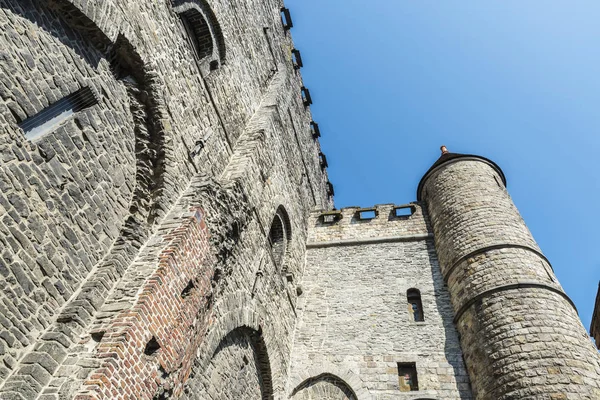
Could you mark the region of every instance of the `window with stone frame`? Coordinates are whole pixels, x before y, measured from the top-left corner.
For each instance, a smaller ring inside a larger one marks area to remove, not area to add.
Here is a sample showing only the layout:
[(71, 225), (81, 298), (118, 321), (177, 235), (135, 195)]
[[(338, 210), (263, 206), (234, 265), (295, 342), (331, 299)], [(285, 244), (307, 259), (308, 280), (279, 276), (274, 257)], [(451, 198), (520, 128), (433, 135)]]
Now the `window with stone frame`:
[(412, 288), (407, 291), (407, 297), (408, 309), (411, 321), (418, 322), (424, 322), (424, 317), (423, 308), (422, 304), (420, 290)]
[(174, 11), (178, 13), (186, 32), (188, 38), (193, 48), (201, 70), (206, 73), (219, 68), (224, 61), (225, 49), (224, 38), (219, 24), (214, 13), (207, 3), (203, 0), (174, 0)]

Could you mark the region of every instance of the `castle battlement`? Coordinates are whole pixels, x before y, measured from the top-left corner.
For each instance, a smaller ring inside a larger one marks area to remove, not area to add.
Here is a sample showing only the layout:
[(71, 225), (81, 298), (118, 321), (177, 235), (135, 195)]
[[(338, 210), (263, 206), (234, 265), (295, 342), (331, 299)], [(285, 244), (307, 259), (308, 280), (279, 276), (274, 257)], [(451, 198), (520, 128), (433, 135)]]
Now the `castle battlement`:
[(419, 240), (431, 237), (431, 231), (427, 216), (423, 209), (422, 202), (412, 202), (407, 204), (381, 204), (370, 207), (361, 207), (355, 206), (345, 207), (339, 210), (321, 210), (313, 212), (310, 216), (308, 246), (317, 246), (343, 244), (350, 244), (355, 241), (362, 243), (373, 240), (377, 242), (384, 241), (413, 240)]

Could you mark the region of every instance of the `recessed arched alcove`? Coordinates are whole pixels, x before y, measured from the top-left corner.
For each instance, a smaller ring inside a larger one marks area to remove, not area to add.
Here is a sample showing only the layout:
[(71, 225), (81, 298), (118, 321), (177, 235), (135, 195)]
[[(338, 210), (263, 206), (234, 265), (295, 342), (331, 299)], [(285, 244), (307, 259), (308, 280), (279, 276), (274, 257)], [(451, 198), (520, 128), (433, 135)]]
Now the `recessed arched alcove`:
[(277, 209), (270, 226), (268, 238), (275, 264), (278, 269), (282, 268), (285, 262), (285, 256), (287, 252), (289, 243), (291, 240), (291, 225), (288, 214), (283, 206), (279, 206)]
[(208, 364), (201, 371), (197, 365), (187, 382), (182, 398), (195, 399), (217, 394), (219, 399), (228, 400), (235, 400), (244, 398), (253, 399), (272, 400), (274, 395), (270, 361), (266, 345), (261, 332), (246, 326), (241, 326), (229, 332), (221, 339)]
[(203, 73), (207, 73), (220, 67), (225, 61), (226, 50), (224, 37), (219, 23), (213, 11), (206, 1), (202, 0), (173, 0), (173, 10), (179, 15), (188, 39), (193, 49), (200, 67)]
[(292, 400), (358, 400), (356, 394), (348, 384), (343, 380), (335, 375), (327, 373), (324, 373), (317, 376), (309, 378), (303, 382), (292, 392)]

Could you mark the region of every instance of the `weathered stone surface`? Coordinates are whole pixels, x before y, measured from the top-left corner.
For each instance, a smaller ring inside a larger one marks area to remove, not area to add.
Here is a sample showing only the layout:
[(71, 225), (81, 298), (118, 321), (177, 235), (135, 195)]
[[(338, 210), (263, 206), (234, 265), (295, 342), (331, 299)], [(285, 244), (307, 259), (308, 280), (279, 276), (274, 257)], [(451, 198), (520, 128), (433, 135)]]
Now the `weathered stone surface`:
[[(411, 216), (396, 216), (393, 205), (376, 206), (376, 219), (360, 220), (357, 207), (340, 210), (333, 224), (324, 223), (318, 210), (332, 211), (333, 199), (319, 145), (311, 130), (311, 112), (302, 97), (303, 80), (292, 62), (293, 41), (282, 23), (280, 0), (174, 0), (170, 1), (0, 0), (0, 399), (269, 399), (522, 398), (597, 398), (598, 356), (591, 353), (582, 329), (551, 270), (505, 192), (493, 181), (494, 171), (467, 164), (430, 178), (424, 202), (405, 205), (414, 211)], [(495, 289), (498, 282), (515, 285), (524, 280), (546, 285), (546, 291), (531, 287), (479, 296)], [(414, 368), (420, 389), (413, 393), (401, 392), (418, 384), (409, 382)], [(419, 289), (421, 305), (409, 301), (410, 289)], [(463, 354), (475, 389), (472, 394)], [(420, 306), (425, 320), (414, 322)], [(492, 244), (490, 251), (470, 254)]]

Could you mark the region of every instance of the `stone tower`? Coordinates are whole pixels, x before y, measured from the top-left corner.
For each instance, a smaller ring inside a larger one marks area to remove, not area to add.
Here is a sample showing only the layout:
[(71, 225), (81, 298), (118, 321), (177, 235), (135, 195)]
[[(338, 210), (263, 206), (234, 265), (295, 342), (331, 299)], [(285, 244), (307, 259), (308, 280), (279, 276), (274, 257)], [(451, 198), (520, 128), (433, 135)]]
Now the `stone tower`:
[(442, 155), (423, 177), (418, 188), (418, 199), (425, 201), (431, 221), (442, 274), (447, 284), (455, 314), (455, 320), (475, 398), (480, 399), (521, 399), (525, 398), (546, 399), (600, 399), (600, 391), (598, 355), (578, 317), (576, 309), (559, 284), (547, 259), (541, 252), (507, 192), (503, 172), (495, 163), (483, 157), (450, 153), (442, 146)]

